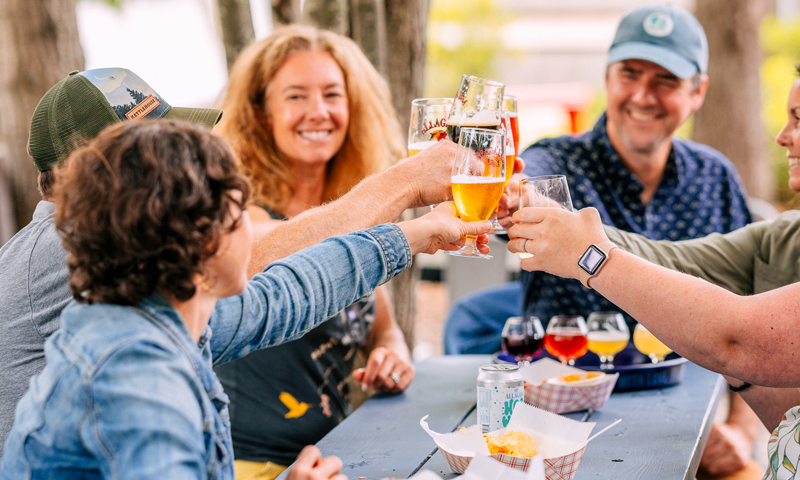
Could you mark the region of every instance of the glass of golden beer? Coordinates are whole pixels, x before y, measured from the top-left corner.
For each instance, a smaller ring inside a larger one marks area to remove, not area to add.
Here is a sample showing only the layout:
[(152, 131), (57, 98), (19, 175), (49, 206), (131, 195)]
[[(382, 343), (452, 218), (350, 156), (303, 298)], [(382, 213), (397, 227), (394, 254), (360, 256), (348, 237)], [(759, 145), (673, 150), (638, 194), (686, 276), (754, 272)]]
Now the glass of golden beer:
[(454, 99), (446, 97), (422, 98), (413, 100), (411, 104), (411, 112), (408, 136), (408, 149), (410, 157), (446, 138), (446, 122)]
[(613, 368), (613, 362), (614, 356), (623, 350), (629, 342), (630, 332), (628, 327), (624, 320), (623, 316), (618, 312), (592, 312), (587, 319), (588, 339), (588, 349), (600, 357), (601, 365), (601, 369), (608, 369)]
[[(459, 216), (464, 221), (486, 221), (497, 207), (504, 188), (506, 163), (505, 158), (505, 134), (499, 131), (475, 128), (461, 128), (451, 175), (451, 181), (454, 200)], [(492, 259), (491, 256), (480, 253), (476, 245), (477, 237), (467, 236), (465, 246), (456, 251), (446, 251), (447, 254), (474, 258)]]
[(673, 351), (657, 338), (642, 325), (641, 324), (637, 324), (634, 330), (633, 340), (636, 347), (640, 352), (650, 357), (652, 363), (657, 363), (664, 360), (667, 355)]
[[(568, 186), (566, 176), (562, 175), (548, 175), (525, 178), (520, 181), (519, 192), (519, 202), (520, 208), (536, 207), (561, 208), (571, 212), (574, 211)], [(528, 253), (518, 253), (518, 256), (523, 259), (533, 256)]]
[[(506, 175), (504, 185), (504, 191), (513, 175), (516, 156), (514, 140), (511, 133), (511, 128), (509, 112), (504, 111), (501, 115), (501, 121), (500, 128), (506, 137), (505, 155), (506, 163)], [(488, 233), (495, 234), (506, 234), (507, 230), (498, 222), (497, 218), (498, 210), (495, 210), (489, 220), (492, 222), (492, 230)]]
[(483, 78), (467, 75), (463, 75), (461, 83), (450, 110), (447, 122), (447, 135), (450, 140), (458, 142), (460, 129), (464, 127), (471, 127), (489, 129), (498, 129), (501, 121), (502, 102), (505, 86), (504, 84)]
[(519, 155), (520, 144), (519, 135), (518, 112), (517, 97), (512, 95), (503, 95), (502, 106), (503, 111), (508, 112), (510, 123), (510, 129), (515, 147), (515, 155)]

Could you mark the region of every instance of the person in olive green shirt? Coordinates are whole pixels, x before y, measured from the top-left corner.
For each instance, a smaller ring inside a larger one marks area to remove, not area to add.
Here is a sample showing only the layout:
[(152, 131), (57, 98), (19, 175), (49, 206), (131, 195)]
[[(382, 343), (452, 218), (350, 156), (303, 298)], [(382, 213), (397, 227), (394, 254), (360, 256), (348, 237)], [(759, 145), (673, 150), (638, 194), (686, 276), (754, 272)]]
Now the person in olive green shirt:
[[(722, 374), (756, 413), (768, 429), (774, 429), (768, 447), (769, 469), (764, 478), (793, 478), (800, 462), (800, 368), (794, 368), (800, 352), (800, 282), (800, 211), (786, 212), (773, 221), (755, 223), (725, 235), (713, 234), (704, 238), (673, 243), (652, 241), (602, 225), (598, 212), (590, 207), (577, 213), (548, 208), (524, 208), (514, 214), (508, 248), (512, 253), (527, 252), (534, 256), (522, 261), (522, 269), (542, 271), (569, 278), (581, 278), (585, 284), (625, 310), (676, 352), (699, 365)], [(787, 150), (791, 188), (800, 194), (800, 82), (798, 78), (790, 91), (787, 109), (788, 120), (776, 141)], [(590, 277), (578, 264), (576, 259), (598, 248), (603, 254), (583, 262), (594, 273)]]

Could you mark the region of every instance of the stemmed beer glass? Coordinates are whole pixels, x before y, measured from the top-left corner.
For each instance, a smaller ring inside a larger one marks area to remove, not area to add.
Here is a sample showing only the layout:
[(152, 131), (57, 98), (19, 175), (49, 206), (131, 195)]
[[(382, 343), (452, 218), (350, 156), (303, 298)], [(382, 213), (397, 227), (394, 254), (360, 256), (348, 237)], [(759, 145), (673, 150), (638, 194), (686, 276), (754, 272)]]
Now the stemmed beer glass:
[(453, 101), (447, 121), (447, 135), (450, 140), (457, 142), (459, 137), (461, 127), (472, 127), (498, 130), (501, 120), (502, 102), (505, 86), (501, 83), (486, 79), (469, 75), (463, 75), (459, 89)]
[(410, 157), (446, 138), (447, 133), (446, 128), (447, 121), (454, 99), (447, 97), (413, 99), (411, 106), (411, 112), (408, 136), (408, 149)]
[(504, 351), (515, 358), (518, 363), (526, 364), (542, 350), (544, 341), (544, 331), (540, 319), (534, 316), (528, 317), (512, 317), (508, 318), (502, 331), (502, 338), (501, 343)]
[[(461, 128), (451, 175), (451, 181), (454, 201), (460, 218), (465, 221), (486, 221), (497, 207), (503, 191), (505, 176), (505, 135), (500, 131), (475, 128)], [(476, 245), (477, 236), (467, 236), (465, 246), (456, 251), (444, 251), (450, 255), (489, 259), (494, 257), (480, 253)]]
[[(506, 168), (506, 175), (504, 185), (504, 192), (513, 175), (516, 156), (514, 141), (511, 130), (509, 112), (505, 111), (502, 114), (500, 130), (506, 134), (505, 154)], [(489, 219), (492, 224), (492, 230), (488, 233), (495, 234), (506, 234), (507, 230), (498, 222), (497, 217), (499, 206)]]
[(551, 318), (546, 331), (545, 340), (545, 347), (550, 354), (557, 357), (564, 364), (574, 365), (575, 359), (582, 356), (588, 351), (587, 332), (587, 326), (582, 316), (558, 315)]
[(504, 95), (502, 102), (502, 107), (503, 111), (508, 113), (509, 119), (509, 125), (513, 141), (515, 148), (514, 152), (515, 156), (519, 156), (520, 142), (518, 116), (518, 112), (517, 97), (512, 95)]
[(624, 320), (623, 316), (618, 312), (592, 312), (587, 319), (588, 336), (588, 349), (599, 356), (601, 362), (600, 369), (607, 369), (613, 368), (613, 362), (614, 356), (625, 348), (629, 342), (630, 332), (627, 325)]
[(670, 348), (658, 339), (641, 324), (637, 324), (634, 330), (633, 340), (636, 347), (640, 352), (650, 357), (652, 363), (657, 363), (663, 361), (668, 354), (672, 352)]

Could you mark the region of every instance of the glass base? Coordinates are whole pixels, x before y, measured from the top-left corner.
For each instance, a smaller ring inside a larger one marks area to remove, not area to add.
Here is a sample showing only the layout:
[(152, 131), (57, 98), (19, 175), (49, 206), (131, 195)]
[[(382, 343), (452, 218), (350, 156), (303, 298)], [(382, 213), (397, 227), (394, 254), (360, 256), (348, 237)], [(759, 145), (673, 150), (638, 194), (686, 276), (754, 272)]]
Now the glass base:
[(470, 258), (491, 259), (495, 258), (490, 255), (481, 253), (474, 247), (469, 247), (465, 246), (458, 250), (454, 251), (447, 250), (443, 250), (444, 253), (452, 256), (456, 256)]
[(503, 234), (507, 234), (508, 232), (497, 220), (496, 216), (492, 221), (491, 223), (492, 225), (492, 229), (487, 233), (492, 234), (500, 235)]

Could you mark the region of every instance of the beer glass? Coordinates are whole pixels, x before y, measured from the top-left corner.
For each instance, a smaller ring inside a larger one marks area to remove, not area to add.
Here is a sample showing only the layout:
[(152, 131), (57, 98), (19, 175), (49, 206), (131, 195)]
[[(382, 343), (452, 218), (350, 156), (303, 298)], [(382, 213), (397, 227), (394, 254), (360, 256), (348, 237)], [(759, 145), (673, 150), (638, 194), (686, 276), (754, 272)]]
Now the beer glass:
[[(538, 207), (561, 208), (571, 212), (574, 211), (566, 178), (564, 175), (549, 175), (543, 176), (530, 177), (520, 181), (519, 194), (519, 200), (520, 208), (533, 207)], [(532, 257), (532, 254), (520, 252), (518, 256), (523, 259)]]
[(515, 148), (515, 155), (519, 155), (519, 151), (520, 147), (519, 138), (518, 112), (517, 103), (517, 97), (510, 95), (504, 95), (502, 102), (502, 107), (503, 111), (508, 112), (510, 120), (510, 128), (512, 135)]
[(502, 338), (501, 342), (504, 352), (514, 357), (518, 363), (524, 364), (528, 364), (533, 357), (539, 354), (544, 345), (544, 331), (540, 319), (534, 316), (528, 317), (512, 317), (508, 318), (502, 331)]
[(558, 315), (551, 318), (546, 331), (545, 340), (545, 347), (550, 354), (558, 358), (564, 364), (574, 365), (575, 359), (584, 355), (588, 350), (587, 331), (587, 327), (583, 317), (579, 316)]
[(458, 141), (460, 129), (464, 127), (472, 127), (490, 129), (498, 129), (500, 124), (502, 107), (502, 101), (505, 85), (488, 79), (467, 75), (463, 75), (459, 89), (454, 99), (447, 122), (447, 137), (454, 142)]
[(437, 98), (424, 98), (414, 99), (411, 103), (411, 112), (408, 136), (408, 150), (409, 156), (415, 155), (426, 148), (446, 138), (446, 121), (453, 103), (453, 98), (441, 97)]
[[(516, 157), (513, 137), (510, 130), (510, 118), (507, 112), (502, 112), (500, 129), (506, 136), (505, 156), (506, 162), (506, 175), (504, 185), (504, 191), (507, 186), (514, 172), (514, 166)], [(489, 219), (492, 224), (492, 230), (488, 233), (495, 234), (506, 234), (507, 230), (498, 222), (497, 217), (498, 211), (497, 208)]]
[(606, 369), (613, 368), (613, 362), (614, 356), (625, 348), (629, 342), (630, 332), (626, 324), (622, 315), (618, 312), (592, 312), (587, 319), (588, 336), (588, 349), (599, 356), (601, 362), (600, 369)]
[[(505, 180), (505, 136), (501, 131), (475, 128), (461, 128), (451, 175), (451, 182), (454, 201), (460, 218), (464, 221), (486, 221), (497, 207), (502, 194)], [(465, 246), (456, 251), (445, 251), (446, 254), (475, 258), (492, 259), (490, 255), (481, 254), (477, 248), (475, 236), (467, 236)]]
[(652, 363), (657, 363), (664, 360), (667, 355), (673, 351), (658, 339), (641, 324), (637, 324), (634, 330), (633, 339), (635, 347), (642, 353), (650, 357)]

